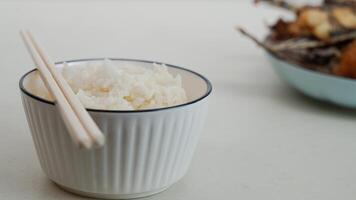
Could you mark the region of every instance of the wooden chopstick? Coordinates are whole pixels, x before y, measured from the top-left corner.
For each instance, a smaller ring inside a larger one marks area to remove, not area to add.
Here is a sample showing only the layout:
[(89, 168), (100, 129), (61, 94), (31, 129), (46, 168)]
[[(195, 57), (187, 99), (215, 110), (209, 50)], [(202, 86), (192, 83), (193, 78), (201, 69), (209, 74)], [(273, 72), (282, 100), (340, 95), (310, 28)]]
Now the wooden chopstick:
[(44, 62), (62, 91), (72, 108), (73, 109), (92, 139), (95, 145), (100, 146), (104, 144), (105, 140), (104, 136), (98, 127), (84, 107), (74, 93), (64, 78), (55, 68), (54, 63), (50, 61), (48, 57), (30, 32), (26, 31), (27, 34)]
[(86, 148), (91, 148), (93, 144), (99, 146), (103, 145), (105, 141), (104, 136), (98, 127), (83, 106), (79, 101), (69, 86), (60, 73), (58, 73), (53, 64), (48, 58), (33, 37), (30, 32), (20, 32), (32, 57), (40, 72), (41, 76), (44, 81), (46, 86), (51, 92), (56, 100), (59, 109), (62, 117), (74, 142), (80, 146), (84, 146)]
[(92, 142), (91, 138), (87, 134), (85, 129), (76, 115), (72, 110), (70, 105), (62, 92), (52, 76), (50, 72), (45, 65), (40, 56), (35, 49), (27, 35), (22, 31), (21, 34), (29, 52), (38, 69), (47, 89), (50, 91), (56, 100), (57, 105), (61, 115), (63, 119), (71, 137), (74, 141), (74, 142), (80, 146), (84, 146), (85, 148), (89, 148), (92, 146)]

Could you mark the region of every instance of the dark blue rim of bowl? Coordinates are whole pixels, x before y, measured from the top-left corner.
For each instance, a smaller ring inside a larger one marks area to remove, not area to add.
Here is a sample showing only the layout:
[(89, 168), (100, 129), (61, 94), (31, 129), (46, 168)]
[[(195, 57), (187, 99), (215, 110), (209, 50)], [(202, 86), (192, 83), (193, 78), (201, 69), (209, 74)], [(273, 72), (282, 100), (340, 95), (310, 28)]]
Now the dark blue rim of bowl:
[[(186, 106), (200, 101), (204, 99), (208, 96), (209, 96), (212, 91), (212, 85), (210, 81), (202, 75), (198, 73), (188, 69), (181, 67), (169, 64), (158, 62), (144, 60), (134, 59), (112, 58), (92, 58), (88, 59), (78, 59), (66, 61), (56, 62), (55, 65), (62, 64), (65, 62), (70, 63), (90, 61), (98, 61), (102, 60), (107, 59), (115, 61), (129, 61), (136, 62), (149, 63), (164, 64), (168, 67), (170, 67), (186, 71), (191, 73), (197, 76), (203, 80), (204, 80), (207, 86), (207, 90), (206, 90), (205, 94), (198, 98), (183, 104), (179, 104), (174, 106), (166, 107), (162, 107), (153, 109), (133, 110), (110, 110), (96, 109), (88, 108), (85, 110), (87, 110), (91, 112), (96, 112), (119, 113), (131, 113), (150, 112), (171, 109)], [(23, 83), (26, 76), (35, 71), (37, 71), (37, 69), (33, 69), (26, 73), (22, 76), (19, 82), (19, 86), (21, 91), (28, 96), (41, 102), (52, 105), (55, 105), (55, 103), (51, 101), (44, 99), (29, 92), (25, 89)]]

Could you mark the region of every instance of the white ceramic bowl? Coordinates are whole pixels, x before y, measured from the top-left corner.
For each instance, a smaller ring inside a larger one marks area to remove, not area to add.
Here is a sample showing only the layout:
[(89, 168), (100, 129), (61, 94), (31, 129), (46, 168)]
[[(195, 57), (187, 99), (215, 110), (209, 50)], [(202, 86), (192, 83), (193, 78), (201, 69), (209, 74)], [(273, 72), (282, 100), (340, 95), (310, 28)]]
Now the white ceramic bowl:
[[(201, 131), (203, 127), (207, 110), (207, 101), (212, 89), (210, 82), (200, 74), (183, 68), (167, 64), (168, 70), (173, 74), (179, 73), (182, 77), (183, 86), (187, 92), (189, 102), (181, 105), (163, 108), (137, 111), (115, 111), (87, 109), (106, 136), (106, 143), (104, 147), (91, 150), (79, 149), (73, 143), (53, 102), (44, 99), (37, 95), (30, 84), (36, 76), (36, 69), (27, 73), (20, 79), (20, 87), (25, 111), (37, 153), (42, 169), (49, 178), (61, 187), (72, 192), (86, 196), (101, 198), (133, 198), (151, 195), (164, 190), (182, 178), (186, 172), (191, 160)], [(152, 62), (148, 61), (121, 59), (111, 59), (115, 62), (128, 62), (150, 68)], [(84, 60), (66, 61), (74, 68), (76, 64), (100, 59), (88, 59)], [(61, 68), (61, 62), (56, 65)]]

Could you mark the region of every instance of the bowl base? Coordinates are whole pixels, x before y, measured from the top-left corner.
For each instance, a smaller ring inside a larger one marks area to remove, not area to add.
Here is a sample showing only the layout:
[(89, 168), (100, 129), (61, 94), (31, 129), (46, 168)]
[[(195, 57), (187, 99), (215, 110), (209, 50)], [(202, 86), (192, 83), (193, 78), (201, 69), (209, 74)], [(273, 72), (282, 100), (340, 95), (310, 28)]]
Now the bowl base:
[(151, 191), (139, 193), (129, 194), (111, 194), (95, 193), (82, 191), (70, 188), (59, 184), (55, 182), (54, 182), (57, 186), (64, 190), (74, 194), (86, 197), (94, 198), (107, 199), (129, 199), (145, 197), (149, 196), (162, 192), (170, 187), (171, 186), (166, 186), (166, 187)]

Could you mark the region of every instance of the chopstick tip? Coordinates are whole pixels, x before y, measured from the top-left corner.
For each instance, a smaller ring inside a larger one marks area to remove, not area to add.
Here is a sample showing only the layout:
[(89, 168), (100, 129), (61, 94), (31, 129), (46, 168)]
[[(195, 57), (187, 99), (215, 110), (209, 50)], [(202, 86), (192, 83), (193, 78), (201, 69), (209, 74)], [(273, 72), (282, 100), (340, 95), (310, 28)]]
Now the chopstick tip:
[(90, 149), (91, 149), (92, 145), (92, 141), (89, 139), (84, 139), (82, 138), (79, 142), (78, 140), (78, 144), (79, 148)]
[(94, 142), (95, 144), (95, 146), (100, 147), (104, 145), (105, 143), (105, 138), (103, 134), (100, 135), (99, 134), (96, 138)]

